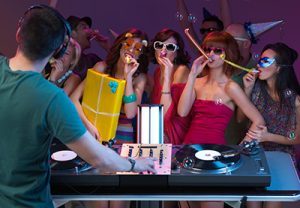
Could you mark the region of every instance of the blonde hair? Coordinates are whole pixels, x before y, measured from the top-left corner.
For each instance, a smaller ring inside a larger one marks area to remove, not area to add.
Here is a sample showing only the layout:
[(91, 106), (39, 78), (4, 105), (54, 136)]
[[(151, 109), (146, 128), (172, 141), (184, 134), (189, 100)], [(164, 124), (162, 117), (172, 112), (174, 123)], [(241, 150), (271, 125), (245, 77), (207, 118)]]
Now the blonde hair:
[(74, 51), (72, 59), (72, 63), (70, 65), (69, 69), (73, 69), (77, 64), (80, 58), (81, 54), (81, 48), (79, 44), (75, 39), (71, 38), (70, 39), (69, 45), (73, 48)]

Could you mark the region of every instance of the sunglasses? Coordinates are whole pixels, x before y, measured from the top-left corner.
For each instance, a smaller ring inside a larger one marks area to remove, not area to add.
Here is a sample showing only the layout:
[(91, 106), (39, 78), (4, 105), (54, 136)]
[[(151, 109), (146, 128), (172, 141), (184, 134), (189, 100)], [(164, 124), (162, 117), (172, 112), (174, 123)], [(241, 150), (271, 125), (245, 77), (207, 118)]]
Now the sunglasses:
[(162, 50), (165, 46), (166, 50), (167, 50), (171, 52), (174, 52), (180, 48), (175, 44), (173, 43), (164, 43), (159, 41), (155, 41), (153, 47), (154, 45), (154, 49), (157, 50)]
[(143, 44), (139, 42), (135, 42), (135, 40), (131, 38), (126, 39), (123, 43), (123, 49), (127, 50), (131, 50), (133, 46), (133, 53), (138, 56), (139, 55), (142, 53), (143, 46), (144, 46)]
[(202, 35), (208, 33), (216, 31), (218, 31), (218, 29), (216, 28), (209, 27), (211, 28), (202, 28), (201, 27), (200, 32)]
[(263, 57), (259, 59), (258, 63), (259, 67), (264, 68), (266, 68), (273, 64), (275, 62), (275, 58)]
[(212, 53), (210, 52), (213, 51), (215, 55), (220, 55), (224, 53), (225, 52), (224, 48), (210, 47), (203, 47), (204, 52), (208, 54)]

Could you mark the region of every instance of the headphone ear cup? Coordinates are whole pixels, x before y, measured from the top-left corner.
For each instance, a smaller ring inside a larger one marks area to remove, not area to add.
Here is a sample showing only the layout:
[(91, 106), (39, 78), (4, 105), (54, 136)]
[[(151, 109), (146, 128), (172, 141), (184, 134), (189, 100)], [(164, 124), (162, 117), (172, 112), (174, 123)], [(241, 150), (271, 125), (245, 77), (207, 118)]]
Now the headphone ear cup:
[[(70, 24), (65, 20), (65, 18), (56, 11), (54, 9), (54, 11), (61, 21), (63, 22), (65, 30), (65, 34), (64, 38), (63, 45), (58, 48), (57, 50), (58, 51), (54, 53), (53, 57), (57, 59), (58, 58), (62, 57), (66, 51), (69, 43), (70, 41), (71, 36), (71, 32), (72, 32)], [(67, 35), (67, 43), (65, 39), (66, 38)]]
[(67, 43), (62, 43), (64, 44), (60, 46), (56, 51), (53, 56), (53, 58), (57, 59), (62, 57), (65, 53), (67, 49), (68, 45), (69, 40)]

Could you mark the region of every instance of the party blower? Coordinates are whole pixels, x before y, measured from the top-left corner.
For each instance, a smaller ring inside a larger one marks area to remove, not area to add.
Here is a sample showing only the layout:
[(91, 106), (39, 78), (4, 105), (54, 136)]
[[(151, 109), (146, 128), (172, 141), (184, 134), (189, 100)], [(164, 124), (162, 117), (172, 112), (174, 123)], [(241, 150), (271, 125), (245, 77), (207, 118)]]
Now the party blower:
[(239, 69), (249, 72), (254, 73), (258, 73), (259, 71), (254, 68), (249, 69), (234, 63), (225, 59), (225, 54), (221, 54), (220, 57), (220, 58), (224, 60), (224, 62), (225, 62), (230, 65)]
[(189, 30), (189, 28), (186, 28), (184, 31), (187, 36), (192, 42), (196, 47), (206, 58), (207, 59), (211, 62), (212, 60), (211, 58), (207, 56), (207, 55), (204, 51), (199, 45), (194, 38), (190, 35)]
[[(190, 35), (189, 30), (189, 28), (186, 28), (184, 31), (187, 36), (192, 42), (196, 47), (203, 55), (204, 56), (211, 62), (212, 60), (211, 58), (207, 56), (207, 55), (204, 51), (199, 45), (194, 38)], [(244, 67), (234, 63), (225, 59), (225, 54), (221, 54), (220, 57), (221, 58), (228, 64), (245, 71), (254, 73), (258, 73), (259, 71), (254, 68), (250, 69)]]

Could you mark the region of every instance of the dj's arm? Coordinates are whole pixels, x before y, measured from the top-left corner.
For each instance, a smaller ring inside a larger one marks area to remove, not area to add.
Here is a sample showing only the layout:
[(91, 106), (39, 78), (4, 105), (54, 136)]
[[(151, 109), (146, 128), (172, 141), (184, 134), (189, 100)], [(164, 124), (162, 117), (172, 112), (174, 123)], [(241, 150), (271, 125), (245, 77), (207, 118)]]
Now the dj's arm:
[(134, 164), (128, 160), (120, 156), (114, 151), (102, 145), (96, 140), (93, 137), (87, 130), (82, 136), (74, 141), (70, 142), (66, 144), (70, 149), (74, 151), (83, 159), (94, 167), (99, 169), (102, 172), (131, 171), (138, 172), (149, 171), (155, 173), (154, 164), (154, 159), (150, 158), (142, 159), (137, 159)]

